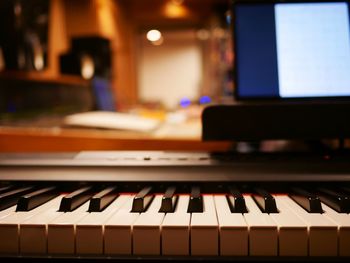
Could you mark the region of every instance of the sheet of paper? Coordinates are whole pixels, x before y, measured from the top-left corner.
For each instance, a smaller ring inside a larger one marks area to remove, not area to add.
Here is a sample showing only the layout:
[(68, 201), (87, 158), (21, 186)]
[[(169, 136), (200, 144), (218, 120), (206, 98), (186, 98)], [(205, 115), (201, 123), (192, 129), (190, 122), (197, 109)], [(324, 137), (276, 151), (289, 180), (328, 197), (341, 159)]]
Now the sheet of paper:
[(64, 118), (63, 124), (69, 126), (75, 126), (97, 128), (113, 129), (133, 131), (144, 132), (150, 132), (157, 128), (162, 122), (158, 120), (125, 113), (102, 111), (94, 111), (92, 112), (88, 112), (73, 114), (68, 116)]

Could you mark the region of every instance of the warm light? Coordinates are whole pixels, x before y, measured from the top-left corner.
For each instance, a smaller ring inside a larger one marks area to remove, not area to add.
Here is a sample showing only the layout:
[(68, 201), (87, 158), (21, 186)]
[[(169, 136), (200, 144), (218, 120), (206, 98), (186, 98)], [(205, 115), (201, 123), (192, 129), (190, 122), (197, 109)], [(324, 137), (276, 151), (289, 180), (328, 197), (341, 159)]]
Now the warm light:
[(44, 55), (43, 50), (40, 44), (35, 44), (33, 45), (34, 61), (34, 68), (39, 71), (44, 69)]
[(214, 27), (213, 33), (214, 37), (219, 38), (224, 38), (226, 34), (226, 32), (223, 28), (217, 27), (215, 29)]
[(166, 3), (164, 9), (164, 13), (167, 17), (172, 18), (180, 18), (187, 17), (189, 14), (189, 12), (186, 6), (182, 5), (182, 2), (176, 1), (171, 1)]
[(210, 36), (210, 35), (209, 31), (206, 29), (201, 29), (197, 31), (196, 34), (198, 39), (204, 41), (204, 40), (208, 40)]
[(95, 69), (94, 62), (91, 56), (87, 55), (83, 55), (81, 58), (81, 74), (84, 79), (89, 79), (93, 77)]
[(156, 42), (160, 40), (161, 38), (162, 40), (162, 35), (160, 31), (155, 29), (148, 31), (146, 36), (148, 40), (152, 42)]
[(163, 44), (164, 40), (164, 39), (161, 35), (161, 38), (159, 40), (151, 42), (153, 45), (158, 46), (162, 44)]
[(39, 71), (42, 70), (43, 70), (44, 66), (44, 60), (43, 53), (39, 53), (35, 55), (34, 58), (34, 65), (35, 69)]

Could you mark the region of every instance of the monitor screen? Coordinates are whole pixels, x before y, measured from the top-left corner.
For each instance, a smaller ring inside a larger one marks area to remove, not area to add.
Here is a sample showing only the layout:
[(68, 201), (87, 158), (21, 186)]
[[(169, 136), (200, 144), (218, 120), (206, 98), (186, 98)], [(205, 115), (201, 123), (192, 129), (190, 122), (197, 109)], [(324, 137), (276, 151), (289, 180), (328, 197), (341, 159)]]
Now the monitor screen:
[(233, 8), (236, 88), (236, 99), (259, 98), (301, 98), (350, 97), (350, 50), (349, 5), (346, 1), (342, 2), (335, 2), (314, 2), (236, 3)]

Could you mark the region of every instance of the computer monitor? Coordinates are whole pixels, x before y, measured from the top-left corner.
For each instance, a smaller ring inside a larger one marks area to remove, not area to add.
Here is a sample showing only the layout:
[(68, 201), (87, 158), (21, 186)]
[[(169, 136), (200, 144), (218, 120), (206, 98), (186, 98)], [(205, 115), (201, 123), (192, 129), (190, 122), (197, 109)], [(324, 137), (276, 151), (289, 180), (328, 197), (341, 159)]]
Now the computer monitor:
[(238, 1), (233, 4), (233, 24), (234, 36), (236, 100), (259, 99), (271, 99), (286, 100), (290, 99), (327, 98), (337, 99), (350, 96), (350, 34), (349, 3), (345, 1), (323, 1), (318, 2), (312, 1), (282, 2), (256, 2)]

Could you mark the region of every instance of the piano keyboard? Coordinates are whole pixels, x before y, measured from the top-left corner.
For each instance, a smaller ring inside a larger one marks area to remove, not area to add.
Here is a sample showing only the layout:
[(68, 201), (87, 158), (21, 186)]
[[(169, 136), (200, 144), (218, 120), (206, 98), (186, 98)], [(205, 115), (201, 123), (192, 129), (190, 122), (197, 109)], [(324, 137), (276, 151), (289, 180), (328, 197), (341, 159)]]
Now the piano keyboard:
[(304, 187), (294, 186), (285, 186), (282, 191), (270, 190), (269, 185), (220, 184), (211, 192), (201, 185), (184, 185), (138, 186), (136, 191), (125, 192), (126, 187), (119, 183), (101, 186), (97, 184), (77, 187), (69, 192), (63, 192), (61, 185), (51, 186), (29, 185), (24, 187), (18, 184), (0, 186), (0, 255), (32, 255), (119, 256), (145, 256), (174, 257), (178, 256), (199, 257), (205, 256), (228, 257), (288, 256), (295, 257), (316, 257), (320, 256), (339, 257), (350, 257), (350, 190), (346, 185), (336, 187), (331, 184), (318, 184), (311, 188), (307, 183)]

